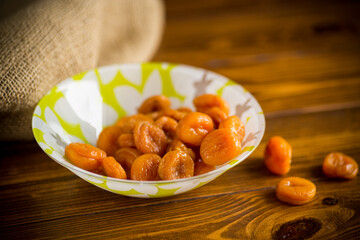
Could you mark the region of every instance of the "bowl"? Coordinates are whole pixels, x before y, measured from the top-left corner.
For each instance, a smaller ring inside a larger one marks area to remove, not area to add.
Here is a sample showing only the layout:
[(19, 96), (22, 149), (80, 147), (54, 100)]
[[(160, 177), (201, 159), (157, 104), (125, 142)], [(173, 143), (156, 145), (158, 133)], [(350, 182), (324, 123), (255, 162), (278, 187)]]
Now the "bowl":
[[(111, 192), (125, 196), (145, 198), (167, 197), (183, 193), (207, 184), (244, 160), (252, 153), (259, 144), (265, 131), (265, 121), (263, 111), (254, 97), (240, 85), (223, 76), (207, 70), (181, 64), (159, 63), (134, 63), (105, 66), (76, 75), (63, 81), (51, 89), (39, 102), (34, 111), (32, 121), (32, 128), (36, 141), (44, 152), (55, 161), (89, 183)], [(242, 146), (241, 154), (210, 172), (189, 178), (176, 180), (156, 181), (140, 181), (117, 179), (96, 174), (77, 167), (68, 161), (64, 156), (64, 149), (70, 142), (85, 142), (96, 146), (97, 137), (104, 127), (114, 124), (119, 117), (135, 114), (140, 104), (147, 98), (153, 95), (162, 94), (170, 98), (173, 108), (184, 106), (194, 109), (192, 101), (195, 97), (205, 93), (211, 93), (220, 96), (228, 102), (230, 107), (230, 115), (238, 115), (245, 124), (245, 136)]]

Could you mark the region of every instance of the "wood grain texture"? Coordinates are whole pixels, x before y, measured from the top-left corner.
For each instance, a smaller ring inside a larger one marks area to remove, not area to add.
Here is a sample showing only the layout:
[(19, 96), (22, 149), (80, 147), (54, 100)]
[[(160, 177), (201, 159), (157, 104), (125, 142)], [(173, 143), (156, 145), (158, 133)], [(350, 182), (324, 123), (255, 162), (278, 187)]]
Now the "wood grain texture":
[[(241, 84), (252, 93), (260, 102), (265, 112), (299, 108), (339, 103), (359, 102), (360, 97), (360, 22), (358, 18), (359, 2), (353, 1), (331, 2), (297, 1), (212, 1), (204, 8), (202, 3), (192, 3), (186, 4), (170, 0), (170, 12), (168, 16), (168, 27), (166, 28), (162, 46), (155, 59), (159, 61), (180, 62), (207, 68), (225, 75)], [(342, 94), (338, 94), (340, 88)]]
[[(360, 195), (355, 184), (359, 184), (358, 179), (354, 182), (322, 181), (315, 182), (319, 192), (315, 200), (305, 207), (301, 206), (297, 207), (289, 206), (278, 201), (275, 196), (273, 188), (255, 191), (216, 195), (208, 197), (199, 197), (174, 201), (169, 200), (163, 204), (155, 203), (144, 206), (137, 205), (123, 209), (115, 208), (106, 211), (75, 215), (44, 221), (37, 221), (17, 226), (8, 226), (5, 237), (34, 238), (50, 238), (55, 235), (64, 238), (76, 238), (97, 239), (101, 235), (101, 239), (136, 239), (140, 238), (149, 239), (176, 239), (187, 238), (218, 239), (222, 238), (237, 239), (251, 238), (262, 239), (270, 239), (272, 231), (277, 229), (278, 225), (296, 219), (312, 217), (317, 219), (325, 226), (316, 235), (329, 239), (336, 239), (341, 236), (358, 236), (359, 230), (355, 228), (351, 229), (345, 228), (354, 224), (359, 224), (359, 213)], [(340, 199), (340, 203), (334, 206), (329, 206), (322, 204), (322, 199), (326, 197), (332, 197)], [(351, 197), (347, 196), (349, 191), (355, 192)], [(21, 232), (17, 231), (21, 227)]]
[[(329, 112), (324, 112), (299, 115), (268, 119), (268, 128), (263, 142), (250, 158), (209, 184), (198, 189), (175, 197), (158, 199), (136, 199), (119, 196), (99, 189), (81, 180), (37, 150), (30, 148), (17, 157), (13, 157), (14, 153), (9, 153), (12, 157), (12, 162), (7, 158), (0, 162), (4, 164), (0, 167), (2, 176), (7, 176), (1, 183), (1, 192), (0, 201), (2, 205), (0, 212), (6, 219), (2, 218), (1, 226), (11, 229), (27, 229), (25, 234), (31, 236), (43, 230), (36, 227), (51, 228), (48, 222), (54, 223), (57, 227), (55, 231), (68, 231), (68, 226), (62, 222), (74, 219), (84, 222), (75, 225), (81, 233), (69, 232), (66, 236), (79, 237), (86, 233), (90, 224), (86, 219), (92, 216), (106, 219), (113, 214), (120, 215), (126, 219), (133, 219), (135, 208), (140, 211), (157, 206), (162, 206), (166, 209), (182, 214), (182, 209), (173, 207), (183, 202), (194, 208), (181, 207), (189, 213), (200, 207), (204, 208), (209, 204), (222, 204), (222, 197), (235, 195), (246, 199), (251, 198), (259, 192), (267, 194), (256, 197), (256, 199), (265, 198), (261, 201), (273, 201), (280, 205), (284, 205), (290, 213), (296, 208), (313, 210), (309, 205), (302, 207), (293, 207), (285, 205), (277, 201), (274, 194), (274, 188), (281, 177), (275, 176), (268, 172), (264, 166), (262, 157), (266, 142), (269, 137), (278, 134), (283, 136), (293, 145), (294, 155), (290, 176), (304, 177), (322, 185), (318, 190), (317, 199), (321, 193), (323, 197), (334, 197), (330, 193), (338, 193), (338, 188), (345, 192), (342, 196), (334, 196), (342, 202), (344, 198), (350, 201), (359, 201), (354, 198), (353, 192), (360, 194), (357, 180), (351, 181), (344, 181), (328, 180), (321, 171), (321, 166), (324, 156), (331, 151), (341, 151), (350, 155), (356, 159), (360, 159), (360, 132), (359, 121), (353, 121), (360, 119), (360, 108)], [(34, 164), (33, 169), (27, 169), (21, 166), (25, 156), (32, 156), (35, 158), (26, 158)], [(177, 225), (164, 227), (173, 233), (170, 237), (180, 232)], [(161, 222), (166, 214), (165, 209), (162, 215), (156, 215), (154, 221)], [(116, 232), (124, 231), (121, 223), (118, 227), (108, 226)], [(144, 231), (152, 232), (153, 224), (141, 227)], [(360, 211), (360, 206), (357, 202), (350, 208), (355, 212)], [(214, 198), (215, 203), (205, 203), (198, 205), (197, 201), (207, 201)], [(222, 205), (212, 211), (223, 211)], [(170, 220), (177, 222), (174, 212)], [(153, 217), (142, 215), (144, 221)], [(158, 238), (163, 232), (154, 235), (154, 239)], [(4, 169), (17, 169), (10, 171), (6, 174)], [(134, 229), (125, 236), (132, 236)], [(321, 192), (329, 186), (325, 195)], [(13, 237), (20, 233), (13, 231)], [(203, 214), (208, 213), (210, 209), (206, 209)], [(299, 217), (296, 213), (291, 219)], [(27, 170), (19, 173), (18, 169)], [(250, 223), (244, 222), (244, 227)], [(136, 237), (146, 237), (141, 234)], [(109, 235), (109, 240), (115, 236)], [(255, 178), (257, 181), (248, 181)], [(273, 195), (270, 200), (267, 196)], [(326, 125), (320, 124), (327, 121)], [(291, 129), (297, 129), (296, 133)], [(284, 128), (286, 122), (288, 126)], [(41, 177), (36, 177), (40, 173)], [(223, 221), (233, 221), (228, 219)]]
[[(322, 160), (329, 152), (340, 151), (360, 161), (360, 22), (358, 16), (360, 5), (358, 1), (291, 1), (273, 0), (240, 1), (234, 0), (183, 1), (166, 0), (167, 23), (162, 44), (154, 60), (183, 63), (206, 68), (225, 75), (244, 86), (258, 99), (265, 113), (266, 121), (266, 131), (262, 142), (250, 157), (212, 182), (198, 189), (173, 197), (157, 199), (140, 199), (124, 197), (100, 189), (80, 179), (50, 159), (34, 142), (4, 143), (0, 144), (0, 239), (280, 239), (294, 239), (295, 235), (286, 230), (295, 229), (303, 239), (357, 239), (360, 235), (360, 177), (350, 181), (328, 179), (321, 171)], [(263, 163), (263, 155), (267, 140), (273, 135), (280, 135), (289, 141), (293, 148), (293, 157), (291, 169), (287, 176), (297, 176), (307, 178), (316, 184), (317, 194), (313, 202), (302, 206), (290, 206), (277, 200), (275, 194), (276, 185), (282, 177), (269, 173)]]

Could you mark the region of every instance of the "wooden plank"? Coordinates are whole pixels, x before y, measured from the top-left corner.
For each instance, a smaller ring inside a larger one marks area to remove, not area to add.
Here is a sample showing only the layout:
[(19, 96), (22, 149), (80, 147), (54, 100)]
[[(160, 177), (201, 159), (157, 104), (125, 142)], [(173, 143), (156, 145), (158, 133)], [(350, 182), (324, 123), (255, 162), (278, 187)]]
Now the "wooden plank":
[[(330, 180), (323, 175), (320, 167), (325, 155), (332, 151), (341, 151), (360, 161), (360, 23), (358, 19), (360, 5), (359, 1), (284, 1), (280, 0), (268, 1), (208, 0), (205, 5), (202, 1), (166, 1), (167, 24), (162, 45), (153, 60), (185, 63), (206, 68), (227, 76), (240, 83), (258, 99), (264, 110), (267, 121), (267, 129), (262, 143), (250, 157), (214, 181), (196, 190), (174, 197), (159, 199), (138, 199), (119, 196), (94, 187), (78, 178), (46, 156), (35, 143), (2, 144), (0, 167), (0, 238), (41, 239), (85, 239), (220, 239), (267, 239), (285, 236), (276, 234), (283, 223), (300, 219), (302, 224), (309, 222), (312, 229), (320, 224), (321, 228), (311, 237), (315, 239), (356, 239), (360, 234), (360, 206), (359, 177), (352, 181)], [(267, 140), (274, 135), (282, 135), (293, 145), (293, 162), (289, 176), (305, 177), (315, 182), (318, 192), (315, 201), (304, 206), (293, 207), (279, 202), (274, 195), (274, 188), (281, 177), (272, 175), (263, 165), (263, 153)], [(338, 203), (333, 206), (325, 205), (321, 202), (327, 197), (337, 199)]]
[[(250, 56), (238, 57), (237, 60), (228, 59), (230, 66), (211, 69), (230, 78), (239, 83), (252, 93), (259, 102), (265, 112), (271, 112), (290, 109), (296, 109), (316, 106), (320, 105), (339, 104), (346, 104), (351, 103), (360, 105), (360, 73), (359, 69), (360, 63), (359, 53), (353, 54), (339, 54), (331, 53), (327, 54), (313, 53), (309, 53), (296, 57), (296, 54), (286, 53), (269, 56), (269, 60), (262, 62), (256, 62), (257, 56)], [(185, 59), (191, 59), (191, 56), (186, 56)], [(244, 62), (240, 64), (236, 62)]]
[[(31, 238), (44, 239), (48, 238), (65, 239), (72, 239), (77, 238), (98, 239), (100, 235), (102, 239), (179, 239), (186, 238), (193, 239), (197, 238), (204, 239), (269, 239), (275, 234), (282, 224), (295, 220), (310, 221), (308, 228), (300, 232), (306, 236), (317, 223), (321, 228), (312, 236), (316, 239), (322, 238), (331, 239), (340, 239), (359, 236), (360, 228), (347, 228), (347, 226), (355, 226), (360, 224), (359, 212), (360, 208), (360, 194), (358, 190), (359, 178), (352, 181), (336, 181), (328, 180), (315, 182), (318, 192), (314, 201), (304, 206), (290, 206), (277, 200), (274, 193), (274, 185), (264, 190), (222, 195), (171, 202), (164, 204), (154, 204), (146, 206), (133, 206), (126, 209), (112, 209), (98, 213), (94, 213), (65, 217), (49, 221), (44, 221), (7, 227), (7, 231), (3, 233), (3, 237)], [(338, 204), (331, 206), (322, 203), (323, 199), (329, 197), (336, 199)]]
[[(238, 48), (246, 52), (242, 54), (264, 52), (268, 49), (279, 51), (284, 51), (288, 48), (295, 49), (301, 46), (314, 49), (318, 47), (322, 49), (351, 49), (355, 46), (359, 47), (355, 40), (359, 38), (359, 31), (358, 12), (360, 5), (357, 1), (331, 1), (326, 4), (319, 4), (312, 1), (283, 1), (279, 4), (267, 1), (254, 1), (243, 4), (232, 1), (225, 1), (221, 3), (224, 7), (220, 6), (209, 9), (207, 4), (200, 7), (194, 11), (195, 4), (180, 4), (184, 7), (182, 12), (168, 14), (167, 23), (163, 42), (159, 52), (177, 49), (206, 50), (231, 53)], [(341, 46), (339, 42), (345, 42), (350, 40), (352, 44)], [(171, 8), (171, 4), (167, 9)]]
[(169, 5), (170, 13), (162, 45), (153, 60), (190, 64), (212, 70), (230, 78), (241, 84), (252, 93), (260, 102), (265, 112), (341, 103), (359, 103), (360, 95), (360, 31), (360, 23), (357, 18), (360, 7), (359, 2), (347, 1), (330, 1), (326, 5), (316, 4), (312, 1), (273, 2), (263, 1), (248, 2), (238, 1), (210, 1), (209, 5), (197, 4), (184, 4), (178, 5), (170, 0)]
[[(281, 177), (273, 175), (267, 171), (263, 164), (263, 153), (267, 140), (274, 135), (280, 135), (286, 138), (293, 147), (293, 158), (292, 169), (288, 175), (303, 177), (316, 181), (325, 179), (320, 167), (326, 154), (332, 151), (341, 151), (352, 156), (356, 159), (360, 159), (360, 108), (355, 108), (328, 112), (312, 113), (278, 117), (274, 116), (268, 119), (267, 130), (262, 143), (256, 151), (246, 160), (212, 182), (198, 189), (175, 197), (158, 199), (137, 199), (124, 197), (107, 192), (91, 185), (78, 178), (64, 168), (56, 164), (44, 154), (34, 153), (32, 149), (19, 155), (10, 157), (5, 161), (1, 161), (0, 174), (7, 176), (0, 187), (0, 201), (2, 205), (0, 216), (6, 216), (6, 221), (1, 225), (6, 226), (21, 226), (25, 224), (34, 224), (45, 221), (54, 221), (58, 219), (89, 214), (98, 214), (109, 211), (124, 211), (128, 208), (168, 203), (227, 194), (234, 194), (260, 190), (275, 186)], [(21, 164), (25, 155), (28, 162)], [(6, 169), (10, 169), (7, 175), (5, 173)], [(249, 179), (256, 179), (256, 181), (249, 181)], [(3, 167), (6, 162), (7, 168)]]

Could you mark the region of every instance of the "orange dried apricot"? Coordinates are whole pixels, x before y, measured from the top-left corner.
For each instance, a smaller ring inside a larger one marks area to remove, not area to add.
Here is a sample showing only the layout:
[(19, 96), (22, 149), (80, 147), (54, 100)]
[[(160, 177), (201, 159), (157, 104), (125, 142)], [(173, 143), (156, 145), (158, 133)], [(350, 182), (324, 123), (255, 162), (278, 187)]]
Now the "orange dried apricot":
[(173, 138), (176, 134), (176, 130), (178, 123), (177, 121), (170, 117), (164, 116), (162, 116), (155, 121), (155, 125), (162, 129), (168, 137), (169, 137)]
[(225, 163), (240, 154), (241, 150), (241, 143), (239, 139), (235, 133), (229, 129), (225, 128), (215, 130), (207, 135), (202, 142), (200, 148), (200, 154), (202, 159), (206, 164), (211, 165), (220, 165)]
[(143, 153), (153, 153), (157, 154), (161, 156), (165, 153), (167, 146), (167, 138), (163, 130), (156, 126), (147, 122), (140, 122), (135, 126), (134, 131), (134, 138), (135, 144), (137, 149)]
[(162, 114), (163, 116), (167, 116), (172, 118), (176, 120), (177, 121), (179, 121), (188, 114), (187, 112), (179, 111), (174, 109), (168, 108), (169, 109), (164, 109), (162, 112)]
[(267, 145), (265, 152), (264, 160), (265, 164), (269, 171), (270, 171), (275, 174), (279, 175), (283, 175), (287, 174), (290, 170), (291, 159), (292, 155), (292, 148), (291, 146), (286, 140), (279, 136), (273, 136), (275, 137), (271, 137)]
[(279, 200), (287, 203), (293, 205), (301, 205), (310, 202), (314, 197), (316, 193), (316, 186), (310, 181), (306, 179), (298, 177), (289, 177), (281, 180), (278, 184), (276, 188), (276, 195)]
[(215, 166), (211, 165), (209, 165), (205, 163), (201, 160), (200, 161), (196, 161), (194, 167), (194, 176), (195, 176), (207, 173), (208, 172), (213, 171), (215, 168)]
[(115, 159), (114, 157), (107, 157), (102, 160), (102, 165), (104, 169), (105, 174), (110, 177), (122, 179), (126, 179), (127, 177), (125, 170), (122, 167)]
[(156, 112), (147, 113), (146, 116), (147, 116), (155, 121), (157, 119), (163, 116), (164, 116), (163, 111), (154, 111)]
[(119, 147), (117, 143), (117, 141), (119, 137), (123, 132), (120, 127), (116, 126), (111, 126), (104, 128), (100, 134), (97, 141), (97, 147), (98, 147), (106, 152), (108, 156), (112, 156)]
[(228, 103), (220, 97), (216, 95), (212, 94), (203, 94), (203, 95), (196, 97), (193, 101), (194, 106), (196, 107), (197, 111), (202, 112), (207, 109), (209, 109), (213, 107), (217, 107), (221, 109), (221, 110), (225, 112), (226, 116), (228, 116), (230, 111)]
[(245, 126), (241, 120), (238, 116), (230, 116), (220, 123), (219, 128), (226, 128), (230, 129), (235, 132), (239, 136), (240, 140), (241, 143), (244, 138), (245, 134)]
[(351, 157), (339, 152), (335, 152), (328, 154), (325, 158), (323, 162), (322, 167), (324, 174), (329, 177), (336, 178), (352, 179), (356, 177), (358, 173), (358, 165), (356, 161), (352, 158)]
[(168, 108), (161, 111), (157, 111), (146, 114), (146, 115), (154, 120), (156, 120), (161, 117), (165, 116), (170, 117), (178, 121), (184, 117), (187, 113), (187, 112), (177, 110), (169, 108)]
[(221, 109), (218, 107), (213, 107), (211, 108), (210, 108), (203, 110), (203, 112), (211, 117), (213, 121), (215, 126), (219, 126), (219, 124), (227, 118), (227, 114)]
[(105, 152), (104, 151), (89, 144), (79, 143), (71, 143), (65, 147), (65, 154), (66, 158), (76, 166), (82, 168), (82, 169), (91, 171), (97, 169), (101, 164), (101, 160), (107, 156)]
[(190, 156), (194, 161), (196, 156), (194, 151), (190, 148), (189, 148), (182, 142), (177, 138), (174, 138), (170, 143), (168, 146), (167, 151), (167, 152), (175, 150), (180, 150), (185, 152), (190, 155)]
[(139, 113), (143, 113), (144, 114), (153, 112), (158, 111), (164, 110), (165, 109), (170, 108), (171, 103), (169, 99), (166, 96), (162, 95), (158, 95), (150, 97), (149, 98), (145, 100), (139, 108), (138, 111)]
[(179, 107), (177, 110), (181, 112), (188, 113), (193, 112), (190, 108), (186, 107)]
[(97, 168), (93, 170), (89, 170), (92, 172), (100, 175), (106, 175), (104, 169), (102, 165), (102, 163), (99, 164), (101, 165)]
[(119, 164), (123, 167), (127, 175), (127, 177), (130, 177), (131, 175), (130, 173), (133, 162), (140, 156), (143, 154), (135, 148), (130, 148), (126, 147), (120, 149), (115, 152), (114, 157)]
[(133, 163), (131, 169), (131, 179), (133, 180), (146, 181), (155, 180), (159, 179), (158, 174), (158, 167), (161, 160), (160, 156), (156, 154), (146, 154), (139, 156)]
[(161, 179), (165, 180), (169, 180), (185, 178), (192, 177), (194, 174), (194, 163), (192, 159), (188, 154), (184, 152), (179, 150), (174, 150), (176, 151), (171, 151), (165, 154), (165, 155), (161, 161), (158, 168), (158, 173)]
[(129, 147), (135, 147), (134, 138), (133, 134), (131, 133), (123, 133), (125, 134), (121, 134), (117, 141), (117, 143), (120, 148)]
[(203, 113), (197, 112), (191, 112), (193, 113), (188, 113), (185, 117), (180, 120), (177, 128), (176, 133), (177, 137), (183, 142), (195, 146), (200, 146), (201, 143), (206, 135), (212, 131), (214, 127), (212, 119), (207, 115)]
[(135, 126), (138, 122), (146, 121), (145, 122), (153, 123), (153, 119), (150, 117), (146, 115), (142, 114), (135, 114), (135, 115), (123, 117), (118, 120), (115, 125), (121, 128), (122, 132), (125, 133), (132, 133)]

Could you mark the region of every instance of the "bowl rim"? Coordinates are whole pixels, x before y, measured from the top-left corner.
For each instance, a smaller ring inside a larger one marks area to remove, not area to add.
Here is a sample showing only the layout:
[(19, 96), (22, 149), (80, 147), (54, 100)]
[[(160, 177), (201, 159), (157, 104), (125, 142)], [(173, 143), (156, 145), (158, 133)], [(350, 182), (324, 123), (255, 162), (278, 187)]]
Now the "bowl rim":
[[(126, 179), (120, 179), (106, 176), (91, 172), (83, 169), (74, 165), (66, 159), (64, 155), (62, 157), (66, 160), (63, 162), (59, 161), (54, 157), (49, 154), (40, 146), (38, 141), (35, 136), (34, 127), (34, 118), (36, 110), (40, 102), (43, 98), (46, 95), (55, 87), (72, 77), (77, 74), (62, 80), (52, 87), (38, 102), (34, 109), (32, 117), (32, 130), (35, 139), (40, 148), (44, 151), (46, 155), (62, 166), (66, 168), (76, 174), (75, 172), (81, 172), (82, 174), (89, 175), (96, 178), (100, 178), (102, 180), (107, 181), (111, 180), (117, 182), (134, 184), (143, 185), (158, 185), (174, 183), (179, 183), (183, 182), (196, 180), (201, 178), (205, 178), (211, 175), (216, 175), (219, 171), (221, 174), (234, 167), (243, 161), (251, 154), (252, 154), (259, 145), (265, 133), (266, 123), (264, 114), (259, 114), (258, 118), (259, 120), (259, 126), (263, 126), (262, 130), (259, 134), (257, 139), (254, 143), (252, 149), (247, 151), (242, 157), (238, 159), (237, 157), (244, 153), (242, 152), (234, 158), (223, 164), (215, 167), (217, 167), (216, 169), (206, 173), (186, 178), (170, 180), (157, 180), (145, 181)], [(122, 66), (123, 67), (130, 67), (137, 66), (143, 64), (166, 64), (179, 66), (190, 69), (200, 71), (205, 71), (222, 78), (216, 80), (223, 81), (222, 77), (232, 81), (243, 88), (245, 91), (245, 88), (239, 83), (225, 76), (207, 69), (180, 63), (168, 62), (149, 62), (127, 63), (115, 64), (107, 65), (98, 67), (85, 71), (86, 73), (90, 71), (99, 70), (116, 67)], [(246, 94), (248, 94), (256, 108), (262, 112), (263, 112), (262, 108), (257, 100), (250, 92), (246, 90)], [(228, 164), (233, 161), (237, 161), (234, 164)]]

